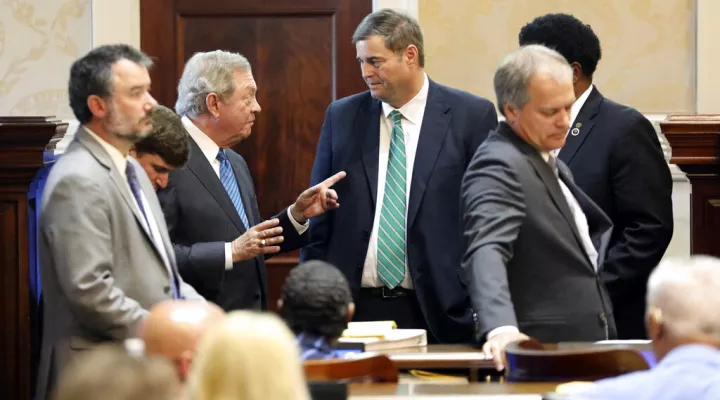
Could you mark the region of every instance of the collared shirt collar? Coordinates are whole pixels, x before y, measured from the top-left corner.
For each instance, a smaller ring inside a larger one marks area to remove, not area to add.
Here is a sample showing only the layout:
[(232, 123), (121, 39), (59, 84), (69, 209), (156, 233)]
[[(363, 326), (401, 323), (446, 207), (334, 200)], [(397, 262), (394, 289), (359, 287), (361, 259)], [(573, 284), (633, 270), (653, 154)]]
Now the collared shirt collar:
[(702, 361), (707, 362), (711, 362), (720, 367), (720, 350), (712, 346), (701, 344), (687, 344), (675, 348), (668, 353), (666, 355), (658, 364), (658, 367), (671, 365), (688, 361), (693, 362), (697, 362)]
[(592, 83), (576, 100), (571, 107), (571, 129), (580, 111), (588, 98), (594, 87)]
[(335, 357), (335, 352), (325, 337), (318, 335), (302, 332), (296, 336), (296, 342), (300, 348), (302, 360), (317, 359), (327, 359)]
[[(416, 96), (407, 103), (398, 109), (404, 118), (416, 126), (421, 121), (426, 106), (429, 88), (429, 80), (427, 74), (424, 73), (424, 82), (421, 89)], [(383, 114), (386, 119), (395, 108), (384, 102), (382, 104)]]
[(101, 145), (111, 158), (112, 162), (116, 167), (122, 176), (126, 178), (126, 172), (127, 160), (125, 156), (115, 147), (103, 139), (87, 127), (87, 126), (83, 126), (86, 132)]
[(217, 158), (220, 147), (208, 136), (193, 123), (187, 116), (182, 116), (182, 122), (185, 128), (191, 137), (196, 143), (204, 155), (211, 164)]

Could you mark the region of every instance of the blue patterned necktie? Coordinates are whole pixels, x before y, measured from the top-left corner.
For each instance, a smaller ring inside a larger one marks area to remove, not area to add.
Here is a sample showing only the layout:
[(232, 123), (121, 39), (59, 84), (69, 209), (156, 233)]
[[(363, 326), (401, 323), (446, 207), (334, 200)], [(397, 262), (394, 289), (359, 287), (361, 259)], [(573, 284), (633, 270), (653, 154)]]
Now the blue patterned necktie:
[(397, 110), (393, 110), (389, 116), (393, 119), (393, 124), (386, 177), (385, 188), (379, 223), (377, 253), (378, 258), (377, 263), (378, 278), (385, 286), (391, 289), (399, 285), (405, 277), (406, 243), (406, 159), (404, 133), (402, 129), (402, 114)]
[[(143, 204), (140, 186), (134, 166), (129, 161), (126, 165), (126, 176), (132, 193), (137, 203), (146, 223), (148, 235), (150, 236), (151, 240), (156, 247), (162, 245), (163, 242), (157, 243), (152, 233), (152, 230)], [(173, 300), (179, 298), (179, 292), (178, 281), (174, 271), (171, 270), (172, 274), (172, 286), (171, 284)]]
[(242, 201), (239, 188), (229, 161), (223, 149), (220, 149), (216, 158), (220, 161), (220, 179), (228, 194), (244, 225), (245, 229), (249, 229), (249, 222)]

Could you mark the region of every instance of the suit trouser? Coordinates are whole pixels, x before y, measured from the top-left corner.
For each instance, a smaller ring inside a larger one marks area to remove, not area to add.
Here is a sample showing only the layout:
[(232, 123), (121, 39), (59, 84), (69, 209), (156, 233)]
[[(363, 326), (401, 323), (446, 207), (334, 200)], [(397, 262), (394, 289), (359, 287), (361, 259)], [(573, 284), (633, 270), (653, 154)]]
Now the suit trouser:
[(428, 326), (417, 299), (415, 291), (401, 288), (390, 290), (386, 288), (361, 288), (356, 299), (356, 310), (353, 321), (362, 321), (395, 320), (398, 329), (426, 329), (429, 343), (437, 343)]

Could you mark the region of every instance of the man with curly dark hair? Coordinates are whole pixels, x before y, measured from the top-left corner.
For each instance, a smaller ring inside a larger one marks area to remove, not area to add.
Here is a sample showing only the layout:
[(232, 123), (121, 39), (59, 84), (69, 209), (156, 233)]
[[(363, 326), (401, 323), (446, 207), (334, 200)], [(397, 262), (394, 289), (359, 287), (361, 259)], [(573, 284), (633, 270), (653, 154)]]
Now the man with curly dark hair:
[(296, 335), (298, 344), (301, 348), (301, 359), (327, 359), (335, 356), (331, 343), (341, 336), (354, 312), (354, 305), (349, 285), (343, 274), (335, 267), (323, 261), (310, 261), (299, 265), (291, 271), (283, 287), (281, 298), (278, 302), (281, 316)]
[(571, 109), (571, 123), (565, 146), (553, 153), (570, 167), (576, 183), (610, 217), (614, 226), (603, 268), (603, 278), (611, 296), (619, 337), (623, 339), (646, 338), (644, 322), (646, 283), (651, 272), (660, 261), (671, 239), (673, 231), (672, 194), (672, 179), (655, 130), (650, 122), (638, 111), (605, 98), (593, 84), (593, 76), (602, 54), (599, 39), (590, 26), (568, 14), (548, 14), (537, 18), (522, 28), (519, 34), (519, 45), (539, 44), (554, 49), (564, 56), (573, 69), (573, 82), (576, 100)]

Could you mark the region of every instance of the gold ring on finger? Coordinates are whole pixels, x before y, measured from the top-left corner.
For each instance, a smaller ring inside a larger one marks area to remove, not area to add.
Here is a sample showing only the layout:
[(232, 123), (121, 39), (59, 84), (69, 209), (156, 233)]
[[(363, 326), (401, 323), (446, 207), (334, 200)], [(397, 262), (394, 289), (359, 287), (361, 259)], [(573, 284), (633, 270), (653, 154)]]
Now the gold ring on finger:
[(260, 242), (261, 246), (265, 246), (266, 242), (265, 238), (264, 240), (263, 238)]

